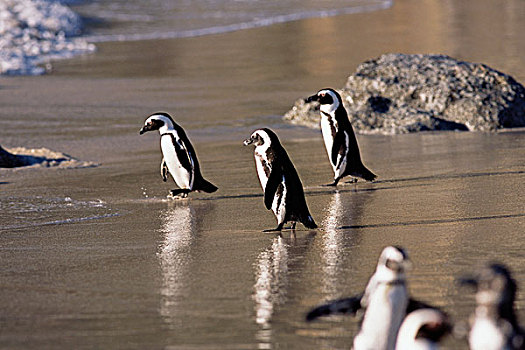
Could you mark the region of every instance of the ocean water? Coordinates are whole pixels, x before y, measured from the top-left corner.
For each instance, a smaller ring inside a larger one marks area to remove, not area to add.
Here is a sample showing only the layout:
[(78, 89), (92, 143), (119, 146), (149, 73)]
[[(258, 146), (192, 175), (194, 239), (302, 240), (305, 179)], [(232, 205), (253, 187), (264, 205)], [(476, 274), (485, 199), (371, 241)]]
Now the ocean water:
[(140, 1), (113, 0), (109, 1), (98, 0), (82, 3), (73, 8), (91, 23), (87, 37), (90, 42), (144, 40), (150, 39), (192, 37), (213, 34), (223, 33), (309, 18), (331, 16), (372, 11), (388, 8), (392, 5), (393, 0), (327, 0), (313, 1), (289, 0), (279, 1), (257, 0), (237, 0), (233, 1), (223, 0), (182, 0), (174, 1), (162, 0)]
[(0, 75), (41, 75), (52, 70), (51, 60), (70, 58), (80, 54), (93, 53), (97, 49), (93, 43), (102, 42), (178, 38), (182, 38), (223, 33), (309, 18), (373, 11), (387, 8), (392, 5), (392, 0), (332, 0), (310, 1), (288, 0), (282, 1), (244, 0), (229, 1), (223, 0), (172, 1), (164, 0), (140, 1), (113, 0), (109, 1), (99, 0), (90, 1), (76, 0), (5, 0), (0, 3)]
[(10, 196), (4, 197), (0, 203), (0, 232), (31, 228), (37, 229), (43, 226), (69, 224), (92, 220), (97, 220), (120, 215), (107, 206), (105, 202), (99, 199), (85, 201), (68, 197), (42, 196), (38, 195), (29, 197), (21, 196)]

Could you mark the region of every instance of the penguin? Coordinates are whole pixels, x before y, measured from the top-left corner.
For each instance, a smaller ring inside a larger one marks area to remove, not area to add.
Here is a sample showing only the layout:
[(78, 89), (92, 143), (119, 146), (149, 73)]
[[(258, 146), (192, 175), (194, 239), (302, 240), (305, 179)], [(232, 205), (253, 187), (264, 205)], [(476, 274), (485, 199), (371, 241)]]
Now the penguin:
[(195, 151), (183, 128), (176, 123), (168, 113), (162, 112), (158, 112), (149, 116), (146, 120), (144, 126), (140, 129), (139, 134), (141, 135), (149, 131), (159, 130), (161, 138), (161, 149), (163, 156), (161, 163), (161, 175), (164, 182), (166, 182), (168, 174), (171, 174), (172, 178), (179, 188), (169, 192), (172, 197), (186, 198), (191, 191), (201, 191), (211, 193), (216, 191), (217, 187), (203, 178)]
[(272, 210), (277, 220), (278, 226), (274, 229), (264, 230), (263, 232), (281, 231), (286, 222), (292, 222), (291, 230), (295, 229), (297, 220), (307, 228), (314, 229), (318, 227), (309, 212), (305, 198), (303, 187), (297, 172), (288, 155), (274, 132), (267, 128), (263, 128), (254, 131), (249, 138), (243, 141), (245, 146), (255, 144), (254, 156), (257, 174), (262, 188), (264, 192), (264, 202), (267, 209)]
[(349, 175), (355, 177), (351, 182), (356, 182), (358, 177), (367, 181), (371, 181), (375, 180), (377, 176), (364, 166), (361, 159), (359, 148), (352, 126), (349, 120), (340, 95), (333, 89), (327, 88), (321, 90), (316, 94), (304, 99), (305, 103), (316, 102), (320, 103), (321, 122), (320, 120), (321, 129), (327, 153), (334, 172), (334, 181), (326, 186), (337, 186), (338, 182), (345, 176)]
[(451, 330), (451, 326), (448, 320), (448, 316), (443, 312), (437, 309), (423, 308), (409, 313), (405, 318), (399, 330), (396, 343), (396, 349), (401, 350), (435, 350), (439, 349), (439, 342), (445, 335), (449, 334)]
[(387, 246), (383, 250), (379, 258), (376, 270), (370, 279), (364, 292), (356, 296), (337, 300), (313, 309), (306, 315), (306, 321), (312, 321), (319, 317), (334, 314), (355, 314), (361, 309), (365, 310), (359, 331), (353, 342), (353, 350), (371, 349), (382, 350), (394, 350), (399, 329), (406, 315), (415, 310), (423, 308), (433, 308), (432, 306), (410, 298), (407, 287), (405, 272), (410, 265), (410, 261), (406, 252), (403, 248), (395, 246)]
[(474, 313), (470, 318), (470, 331), (468, 337), (468, 342), (471, 350), (476, 350), (485, 349), (483, 350), (509, 349), (507, 350), (525, 349), (525, 331), (519, 326), (514, 307), (517, 290), (517, 285), (510, 272), (504, 265), (497, 263), (490, 263), (479, 270), (475, 276), (460, 279), (460, 284), (473, 286), (476, 291), (475, 299), (477, 305)]

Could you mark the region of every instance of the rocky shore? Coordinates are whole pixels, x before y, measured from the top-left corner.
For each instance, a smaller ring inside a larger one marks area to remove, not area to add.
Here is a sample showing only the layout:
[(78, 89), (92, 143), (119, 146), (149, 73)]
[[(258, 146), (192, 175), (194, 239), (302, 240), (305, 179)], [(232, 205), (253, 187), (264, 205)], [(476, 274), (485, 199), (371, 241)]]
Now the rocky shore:
[(46, 148), (34, 149), (29, 149), (22, 147), (7, 149), (7, 150), (0, 146), (0, 168), (15, 168), (31, 166), (50, 167), (73, 168), (93, 167), (98, 165), (96, 163), (83, 161), (78, 160), (64, 153), (52, 151)]
[[(356, 132), (364, 134), (396, 134), (435, 130), (487, 131), (495, 131), (499, 129), (525, 126), (525, 88), (510, 76), (482, 64), (459, 61), (445, 55), (420, 55), (387, 54), (362, 63), (348, 79), (344, 88), (339, 91), (343, 99), (351, 121)], [(318, 105), (306, 104), (299, 99), (290, 111), (283, 118), (292, 123), (318, 128), (319, 124)]]

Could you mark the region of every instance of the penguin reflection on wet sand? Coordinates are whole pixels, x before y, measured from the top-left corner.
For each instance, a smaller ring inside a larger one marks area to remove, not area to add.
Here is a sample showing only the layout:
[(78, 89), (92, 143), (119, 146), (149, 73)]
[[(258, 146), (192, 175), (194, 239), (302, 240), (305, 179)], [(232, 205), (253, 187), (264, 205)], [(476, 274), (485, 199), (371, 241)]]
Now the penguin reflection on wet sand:
[(519, 326), (514, 307), (514, 303), (517, 291), (517, 286), (509, 271), (503, 264), (493, 263), (481, 268), (474, 277), (463, 278), (459, 280), (461, 284), (473, 286), (476, 290), (476, 309), (470, 320), (470, 332), (468, 336), (468, 342), (471, 350), (487, 350), (506, 349), (510, 350), (521, 349), (525, 349), (525, 334), (524, 329)]
[(171, 174), (172, 178), (179, 188), (169, 192), (172, 197), (186, 198), (189, 192), (196, 191), (211, 193), (216, 191), (218, 188), (203, 178), (195, 151), (190, 141), (182, 127), (175, 123), (168, 113), (160, 112), (153, 114), (148, 117), (140, 131), (140, 135), (150, 131), (158, 130), (161, 137), (161, 149), (163, 156), (161, 164), (161, 175), (164, 182), (166, 182), (168, 174)]
[(406, 315), (415, 310), (425, 308), (436, 309), (428, 305), (410, 298), (407, 287), (405, 271), (409, 265), (409, 260), (405, 251), (401, 247), (387, 246), (381, 253), (376, 270), (370, 279), (364, 292), (356, 296), (337, 300), (315, 308), (307, 314), (306, 321), (312, 321), (319, 317), (335, 314), (356, 314), (359, 309), (365, 309), (360, 329), (353, 342), (353, 350), (371, 349), (382, 350), (394, 350), (399, 329)]
[(316, 94), (305, 99), (305, 103), (316, 102), (320, 103), (321, 122), (320, 123), (326, 150), (334, 172), (334, 181), (326, 186), (337, 186), (338, 182), (345, 176), (349, 175), (355, 177), (351, 182), (356, 182), (358, 177), (368, 181), (374, 181), (377, 176), (364, 166), (362, 162), (358, 145), (353, 129), (344, 106), (340, 95), (335, 90), (327, 88), (321, 90)]
[(287, 153), (281, 144), (276, 134), (268, 128), (262, 128), (253, 132), (249, 139), (244, 140), (244, 146), (252, 144), (255, 146), (254, 153), (257, 174), (264, 193), (264, 202), (267, 209), (272, 210), (276, 217), (278, 225), (275, 229), (266, 230), (263, 232), (281, 231), (285, 222), (292, 222), (291, 230), (295, 229), (297, 221), (301, 222), (304, 226), (310, 229), (318, 228), (309, 212), (305, 198), (303, 187), (296, 170), (293, 165)]

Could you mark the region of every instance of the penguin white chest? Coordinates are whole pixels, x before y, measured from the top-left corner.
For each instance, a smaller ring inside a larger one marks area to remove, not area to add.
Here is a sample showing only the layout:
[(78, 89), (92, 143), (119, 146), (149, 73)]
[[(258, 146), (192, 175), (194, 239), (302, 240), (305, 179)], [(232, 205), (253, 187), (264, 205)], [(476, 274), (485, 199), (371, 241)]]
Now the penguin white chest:
[[(265, 193), (266, 191), (266, 186), (272, 169), (272, 165), (268, 158), (268, 154), (267, 152), (269, 147), (262, 146), (258, 146), (255, 150), (254, 155), (258, 177), (262, 188)], [(285, 218), (286, 214), (285, 204), (287, 193), (286, 182), (283, 174), (282, 181), (282, 185), (278, 187), (273, 199), (272, 206), (271, 208), (275, 215), (279, 223), (283, 222)]]
[(328, 116), (322, 113), (321, 120), (321, 129), (326, 150), (328, 157), (333, 168), (335, 174), (335, 178), (339, 177), (344, 171), (346, 166), (346, 155), (342, 162), (338, 158), (335, 165), (331, 161), (332, 154), (332, 150), (335, 136), (338, 130), (338, 125), (336, 120), (334, 116)]
[(177, 142), (174, 136), (172, 139), (171, 135), (165, 135), (161, 137), (161, 148), (163, 155), (165, 161), (169, 171), (178, 187), (182, 189), (192, 189), (193, 183), (193, 173), (192, 169), (188, 169), (184, 168), (181, 162), (178, 157), (177, 152), (173, 143), (173, 142)]
[(271, 170), (271, 165), (268, 159), (267, 154), (267, 147), (262, 147), (260, 146), (255, 148), (254, 157), (256, 165), (256, 169), (257, 173), (261, 186), (264, 192)]
[(506, 337), (493, 320), (485, 317), (476, 317), (471, 329), (469, 336), (469, 345), (472, 350), (485, 350), (506, 349)]
[(321, 123), (321, 129), (323, 138), (325, 145), (326, 150), (329, 156), (331, 155), (332, 148), (336, 131), (337, 131), (337, 125), (335, 121), (335, 118), (326, 116), (327, 115), (322, 115), (320, 125)]
[(369, 349), (378, 349), (393, 350), (394, 348), (398, 332), (405, 314), (408, 301), (408, 295), (405, 286), (398, 285), (394, 286), (387, 284), (380, 284), (377, 288), (370, 296), (369, 302), (363, 320), (359, 334), (354, 338), (354, 350)]

